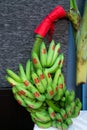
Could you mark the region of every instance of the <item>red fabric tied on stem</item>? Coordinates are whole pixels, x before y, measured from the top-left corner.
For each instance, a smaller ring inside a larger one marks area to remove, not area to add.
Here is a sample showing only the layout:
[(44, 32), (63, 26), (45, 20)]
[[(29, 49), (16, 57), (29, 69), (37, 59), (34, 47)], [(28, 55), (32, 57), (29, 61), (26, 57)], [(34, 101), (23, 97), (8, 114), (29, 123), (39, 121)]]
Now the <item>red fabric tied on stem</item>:
[(38, 33), (43, 39), (45, 37), (48, 31), (49, 31), (49, 35), (53, 35), (52, 34), (54, 30), (54, 22), (57, 20), (62, 18), (66, 16), (66, 12), (62, 6), (58, 6), (54, 8), (42, 21), (36, 28), (34, 31), (37, 35)]

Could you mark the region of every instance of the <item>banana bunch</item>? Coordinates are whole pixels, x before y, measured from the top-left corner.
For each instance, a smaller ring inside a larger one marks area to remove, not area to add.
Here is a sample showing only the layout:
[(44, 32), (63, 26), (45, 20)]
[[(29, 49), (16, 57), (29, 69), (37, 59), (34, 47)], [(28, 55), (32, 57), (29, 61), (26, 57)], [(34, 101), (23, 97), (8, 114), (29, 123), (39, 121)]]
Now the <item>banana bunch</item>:
[(62, 72), (62, 69), (64, 60), (64, 56), (61, 52), (61, 55), (59, 51), (60, 49), (60, 43), (56, 44), (55, 43), (53, 39), (47, 49), (45, 42), (43, 40), (39, 48), (39, 54), (38, 54), (33, 50), (32, 49), (32, 54), (31, 61), (29, 58), (26, 63), (25, 70), (22, 64), (19, 64), (19, 70), (17, 74), (8, 68), (6, 71), (8, 75), (6, 75), (6, 80), (11, 84), (14, 97), (20, 105), (24, 107), (28, 112), (30, 112), (31, 117), (34, 123), (43, 128), (48, 128), (51, 126), (58, 128), (65, 129), (72, 123), (72, 118), (78, 116), (79, 113), (81, 108), (81, 103), (79, 99), (75, 99), (75, 92), (73, 91), (68, 91), (66, 86), (64, 76)]

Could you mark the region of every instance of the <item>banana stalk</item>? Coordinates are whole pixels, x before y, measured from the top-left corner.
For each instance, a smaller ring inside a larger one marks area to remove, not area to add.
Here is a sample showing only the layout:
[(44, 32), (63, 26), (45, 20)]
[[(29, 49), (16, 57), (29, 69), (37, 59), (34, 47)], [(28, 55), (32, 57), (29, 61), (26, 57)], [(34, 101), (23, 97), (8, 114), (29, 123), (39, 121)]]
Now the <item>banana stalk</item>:
[(67, 13), (68, 18), (71, 20), (74, 30), (74, 34), (76, 45), (76, 84), (77, 86), (82, 83), (86, 83), (87, 75), (87, 0), (85, 0), (84, 10), (82, 18), (81, 16), (76, 3), (76, 0), (71, 0), (70, 3), (70, 12)]
[(77, 31), (76, 38), (77, 53), (77, 68), (76, 71), (77, 69), (76, 75), (77, 73), (76, 78), (77, 76), (76, 83), (77, 85), (81, 83), (86, 83), (87, 73), (87, 0), (86, 0), (84, 10), (84, 12), (81, 23), (80, 24), (79, 30)]
[(32, 54), (33, 50), (38, 56), (39, 51), (39, 47), (41, 44), (43, 40), (43, 39), (40, 35), (36, 34), (38, 35), (35, 35), (34, 45), (33, 46), (31, 54)]

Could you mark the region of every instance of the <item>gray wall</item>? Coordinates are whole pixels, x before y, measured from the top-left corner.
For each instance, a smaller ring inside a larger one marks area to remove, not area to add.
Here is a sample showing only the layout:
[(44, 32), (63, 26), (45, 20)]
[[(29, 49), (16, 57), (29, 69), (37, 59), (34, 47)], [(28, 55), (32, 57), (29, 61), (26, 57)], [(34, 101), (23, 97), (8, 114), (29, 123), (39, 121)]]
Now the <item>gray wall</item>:
[[(21, 63), (25, 66), (25, 64), (28, 58), (30, 58), (30, 55), (34, 40), (34, 30), (36, 27), (47, 14), (55, 7), (60, 4), (61, 5), (67, 10), (69, 9), (69, 0), (0, 0), (0, 87), (5, 87), (9, 86), (9, 85), (5, 79), (6, 72), (6, 68), (9, 68), (16, 72), (18, 71), (18, 64)], [(54, 38), (56, 43), (59, 42), (61, 42), (61, 50), (65, 55), (64, 67), (63, 70), (65, 75), (66, 73), (66, 69), (67, 55), (68, 29), (68, 21), (66, 20), (62, 20), (55, 23), (55, 31), (53, 37)]]

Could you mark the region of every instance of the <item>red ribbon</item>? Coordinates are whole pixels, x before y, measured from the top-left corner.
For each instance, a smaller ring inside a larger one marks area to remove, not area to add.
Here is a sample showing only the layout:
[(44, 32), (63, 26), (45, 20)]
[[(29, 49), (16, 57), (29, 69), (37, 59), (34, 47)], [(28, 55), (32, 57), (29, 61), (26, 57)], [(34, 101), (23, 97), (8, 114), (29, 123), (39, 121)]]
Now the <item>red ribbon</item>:
[(51, 11), (42, 21), (36, 28), (34, 31), (37, 35), (38, 34), (43, 38), (44, 38), (48, 31), (49, 31), (49, 32), (51, 36), (54, 30), (54, 22), (57, 20), (62, 18), (66, 16), (66, 12), (62, 6), (56, 6), (58, 7), (54, 8), (55, 9)]

